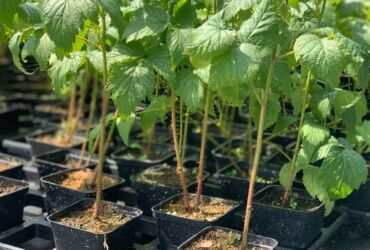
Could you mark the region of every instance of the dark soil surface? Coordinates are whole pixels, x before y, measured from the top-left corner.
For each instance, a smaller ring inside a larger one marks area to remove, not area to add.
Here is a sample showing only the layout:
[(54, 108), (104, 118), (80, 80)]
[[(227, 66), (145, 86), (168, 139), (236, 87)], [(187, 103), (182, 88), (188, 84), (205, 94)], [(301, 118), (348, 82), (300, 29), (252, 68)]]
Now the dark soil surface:
[(19, 189), (23, 188), (23, 186), (12, 183), (10, 183), (0, 182), (0, 196), (5, 195), (9, 193), (13, 192)]
[(145, 148), (128, 148), (122, 152), (123, 153), (118, 156), (128, 160), (151, 160), (153, 161), (161, 159), (169, 154), (172, 150), (171, 148), (152, 148), (149, 153)]
[[(290, 204), (287, 204), (286, 207), (292, 209), (300, 211), (304, 211), (307, 212), (315, 210), (318, 205), (321, 204), (317, 201), (309, 198), (299, 196), (299, 195), (293, 192), (291, 196)], [(279, 207), (283, 207), (283, 191), (281, 190), (272, 190), (264, 196), (257, 200), (255, 200), (259, 203), (271, 206)]]
[(76, 228), (84, 230), (95, 233), (107, 233), (128, 222), (132, 218), (126, 215), (118, 208), (113, 206), (108, 203), (103, 203), (100, 208), (99, 219), (93, 219), (94, 206), (93, 205), (84, 210), (80, 211), (74, 211), (68, 214), (61, 218), (59, 218), (58, 222)]
[(11, 160), (13, 161), (7, 162), (0, 161), (0, 172), (11, 168), (19, 164), (20, 164), (20, 162), (16, 160)]
[(219, 198), (209, 197), (203, 197), (200, 205), (198, 206), (194, 195), (190, 199), (190, 209), (185, 209), (183, 199), (176, 199), (171, 202), (164, 205), (160, 210), (165, 213), (173, 215), (180, 217), (187, 218), (200, 221), (212, 221), (216, 219), (225, 214), (234, 208), (234, 204)]

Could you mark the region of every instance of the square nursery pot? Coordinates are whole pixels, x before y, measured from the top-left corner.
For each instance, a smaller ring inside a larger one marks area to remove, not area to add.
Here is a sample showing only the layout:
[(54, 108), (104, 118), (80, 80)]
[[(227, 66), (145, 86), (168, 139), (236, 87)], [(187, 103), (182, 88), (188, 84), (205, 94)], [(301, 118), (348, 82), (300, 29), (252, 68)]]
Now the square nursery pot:
[[(182, 192), (182, 187), (177, 187), (151, 184), (151, 183), (140, 181), (137, 177), (140, 173), (131, 177), (131, 181), (132, 185), (136, 192), (137, 199), (137, 203), (138, 207), (142, 210), (144, 215), (152, 216), (152, 207), (156, 205), (162, 201), (174, 195), (178, 194)], [(196, 175), (193, 182), (187, 184), (189, 192), (195, 192), (197, 184)], [(184, 163), (184, 167), (196, 167), (198, 163), (192, 161)], [(203, 180), (205, 180), (209, 175), (205, 170), (203, 173)], [(177, 176), (176, 171), (176, 166), (169, 166), (174, 168), (174, 175)], [(157, 165), (149, 168), (155, 168), (161, 165)]]
[(74, 135), (71, 140), (75, 142), (70, 146), (64, 146), (52, 144), (45, 143), (38, 140), (36, 138), (40, 136), (47, 135), (53, 135), (57, 132), (57, 128), (49, 128), (47, 129), (41, 130), (34, 133), (30, 135), (26, 136), (26, 140), (31, 146), (33, 156), (38, 156), (54, 150), (57, 149), (65, 149), (76, 148), (80, 148), (85, 140), (84, 138)]
[(25, 111), (15, 105), (12, 105), (4, 104), (4, 108), (1, 107), (2, 103), (0, 101), (0, 134), (4, 134), (16, 131), (19, 127), (19, 118)]
[[(284, 191), (283, 187), (276, 185), (271, 185), (256, 193), (254, 198), (252, 215), (251, 220), (251, 228), (254, 233), (275, 239), (279, 242), (279, 246), (297, 249), (306, 249), (320, 234), (324, 216), (324, 207), (323, 203), (317, 205), (308, 211), (301, 211), (280, 207), (263, 204), (259, 202), (261, 199), (274, 192), (282, 195)], [(316, 201), (311, 198), (305, 190), (293, 188), (291, 193), (298, 199), (307, 199), (314, 202)]]
[(0, 153), (0, 175), (3, 176), (16, 179), (20, 179), (23, 166), (25, 162), (24, 160), (7, 154)]
[[(237, 165), (243, 172), (247, 173), (246, 165), (244, 161), (240, 161), (235, 163), (231, 163), (218, 171), (217, 176), (220, 181), (223, 194), (224, 198), (238, 201), (242, 201), (242, 205), (246, 202), (246, 198), (248, 193), (249, 184), (249, 180), (247, 178), (238, 176), (233, 176), (228, 173), (236, 169), (234, 165)], [(278, 184), (279, 180), (278, 171), (272, 168), (269, 168), (268, 164), (259, 167), (257, 176), (260, 177), (256, 180), (255, 187), (255, 191), (259, 191), (269, 185)]]
[(345, 206), (354, 210), (365, 211), (369, 211), (370, 209), (370, 179), (367, 179), (366, 183), (362, 185), (361, 185), (359, 189), (354, 191), (346, 198), (342, 200), (337, 201), (336, 205)]
[[(71, 204), (79, 200), (86, 198), (95, 198), (97, 192), (88, 192), (76, 190), (58, 184), (60, 180), (64, 178), (69, 173), (75, 171), (81, 171), (79, 170), (67, 170), (61, 172), (55, 173), (41, 178), (41, 185), (42, 185), (46, 195), (46, 199), (45, 200), (47, 213), (50, 214), (53, 212)], [(115, 202), (117, 201), (117, 197), (120, 189), (123, 185), (125, 181), (124, 179), (111, 175), (104, 174), (104, 176), (108, 176), (118, 181), (115, 185), (103, 189), (102, 192), (104, 200)], [(90, 169), (82, 169), (82, 171), (87, 171), (94, 172)]]
[[(32, 224), (22, 228), (21, 229), (6, 236), (0, 239), (0, 249), (19, 250), (29, 250), (33, 249), (42, 250), (50, 250), (55, 248), (52, 230), (50, 227), (43, 224), (36, 224)], [(41, 223), (46, 223), (45, 221)]]
[(136, 208), (121, 205), (105, 201), (103, 201), (121, 210), (124, 215), (131, 217), (131, 220), (109, 232), (103, 233), (95, 233), (63, 224), (57, 221), (60, 218), (74, 211), (78, 211), (86, 208), (94, 204), (95, 200), (93, 199), (84, 199), (73, 204), (47, 217), (48, 222), (49, 221), (53, 231), (56, 249), (61, 250), (81, 249), (96, 250), (102, 250), (106, 249), (115, 250), (120, 250), (133, 249), (134, 237), (135, 232), (134, 229), (134, 225), (135, 219), (141, 215), (142, 211)]
[(130, 184), (130, 176), (140, 172), (151, 166), (157, 165), (171, 161), (175, 154), (172, 144), (156, 144), (156, 143), (152, 145), (153, 149), (163, 149), (167, 150), (160, 159), (153, 160), (147, 159), (142, 160), (138, 159), (127, 159), (122, 156), (126, 152), (131, 149), (128, 147), (124, 147), (116, 151), (111, 154), (111, 158), (115, 161), (118, 167), (118, 172), (120, 177), (125, 178), (123, 179), (128, 180), (128, 184)]
[(60, 105), (56, 104), (58, 103), (53, 103), (49, 102), (51, 103), (45, 103), (36, 105), (34, 108), (34, 115), (35, 117), (51, 119), (55, 119), (60, 120), (67, 117), (68, 110)]
[(14, 185), (17, 187), (14, 191), (2, 194), (0, 192), (0, 232), (4, 231), (8, 229), (21, 223), (23, 216), (23, 209), (27, 192), (29, 188), (27, 183), (12, 179), (0, 176), (0, 189), (7, 185)]
[[(227, 233), (233, 232), (241, 236), (242, 238), (242, 232), (235, 230), (227, 228), (219, 227), (215, 226), (212, 226), (205, 228), (187, 240), (178, 247), (177, 250), (184, 250), (189, 248), (192, 244), (206, 235), (210, 232), (221, 230)], [(255, 247), (261, 250), (272, 250), (276, 248), (278, 244), (276, 240), (269, 238), (253, 234), (248, 234), (248, 246), (253, 247)]]
[[(244, 160), (245, 159), (239, 159), (237, 156), (233, 155), (227, 155), (222, 151), (225, 149), (229, 147), (230, 149), (234, 149), (238, 147), (242, 147), (245, 142), (246, 141), (243, 139), (233, 139), (233, 140), (225, 142), (212, 150), (212, 156), (215, 162), (218, 169), (220, 169), (227, 165), (228, 165), (233, 162), (244, 161), (245, 164), (249, 164), (249, 162)], [(261, 155), (261, 163), (264, 163), (268, 161), (277, 155), (277, 151), (274, 147), (269, 147), (269, 145), (264, 144), (263, 147), (263, 155)]]
[[(52, 151), (36, 157), (34, 163), (38, 170), (40, 177), (43, 177), (55, 173), (63, 171), (70, 169), (75, 169), (70, 166), (66, 165), (69, 161), (79, 161), (80, 157), (80, 151), (57, 149)], [(91, 159), (90, 163), (86, 166), (87, 157), (83, 155), (82, 162), (82, 168), (86, 167), (90, 168), (94, 167), (97, 163), (95, 159)]]
[[(226, 202), (232, 205), (233, 207), (230, 211), (223, 215), (218, 217), (211, 221), (203, 221), (186, 218), (170, 214), (160, 211), (161, 207), (175, 200), (182, 199), (182, 194), (177, 194), (162, 202), (152, 208), (153, 213), (153, 217), (156, 219), (158, 227), (160, 245), (161, 249), (168, 249), (179, 246), (181, 244), (186, 240), (193, 236), (201, 230), (209, 226), (231, 226), (233, 214), (235, 210), (239, 207), (239, 203), (235, 201), (222, 199)], [(204, 196), (203, 197), (213, 198), (214, 197)], [(189, 195), (194, 196), (194, 193)]]

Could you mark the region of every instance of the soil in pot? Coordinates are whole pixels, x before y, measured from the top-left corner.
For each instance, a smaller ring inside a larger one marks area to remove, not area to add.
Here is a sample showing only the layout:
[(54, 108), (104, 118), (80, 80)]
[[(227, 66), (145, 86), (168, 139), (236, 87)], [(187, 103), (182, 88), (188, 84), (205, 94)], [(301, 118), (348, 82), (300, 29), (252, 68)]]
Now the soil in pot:
[[(95, 192), (96, 190), (96, 186), (94, 181), (92, 181), (94, 178), (94, 173), (90, 171), (89, 171), (79, 170), (81, 171), (76, 171), (70, 172), (56, 180), (56, 183), (64, 187), (83, 192)], [(114, 179), (109, 176), (103, 176), (102, 179), (102, 187), (103, 189), (108, 188), (118, 183), (118, 181)]]
[(72, 211), (62, 217), (57, 219), (56, 221), (71, 227), (80, 229), (99, 234), (103, 234), (111, 231), (131, 220), (132, 218), (122, 213), (122, 211), (117, 207), (112, 206), (110, 203), (102, 203), (100, 208), (99, 219), (95, 220), (93, 219), (94, 205), (92, 205), (79, 211)]
[(0, 197), (9, 193), (11, 193), (19, 189), (25, 187), (14, 183), (4, 183), (0, 182)]
[[(172, 187), (179, 188), (180, 186), (176, 172), (176, 167), (164, 163), (160, 165), (149, 168), (138, 174), (133, 179), (138, 182), (142, 182), (157, 186)], [(197, 173), (197, 168), (184, 168), (185, 183), (192, 183), (196, 181)]]
[(64, 148), (68, 148), (73, 147), (77, 145), (82, 143), (83, 141), (79, 139), (74, 138), (73, 137), (71, 141), (66, 143), (64, 139), (65, 139), (65, 134), (63, 131), (59, 130), (55, 133), (48, 134), (44, 134), (31, 138), (37, 142), (45, 144), (53, 145), (57, 147)]
[(190, 209), (185, 209), (182, 199), (176, 199), (171, 201), (167, 203), (159, 209), (161, 212), (179, 217), (190, 219), (198, 221), (213, 221), (220, 217), (226, 214), (234, 208), (236, 205), (226, 200), (214, 197), (203, 196), (201, 203), (198, 208), (195, 196), (191, 196), (189, 201), (190, 203)]
[(48, 104), (41, 104), (34, 107), (36, 112), (48, 113), (52, 113), (56, 114), (65, 115), (68, 113), (67, 109), (60, 107), (56, 105)]
[(0, 172), (5, 171), (3, 170), (7, 170), (13, 167), (18, 165), (19, 164), (21, 163), (15, 160), (11, 162), (4, 162), (0, 161)]
[(149, 153), (148, 152), (145, 147), (131, 147), (127, 148), (119, 154), (116, 156), (127, 160), (147, 160), (154, 161), (159, 160), (166, 156), (173, 151), (172, 148), (165, 148), (155, 147), (151, 149)]
[[(220, 229), (216, 229), (218, 230), (208, 232), (208, 233), (202, 236), (190, 245), (183, 250), (203, 250), (207, 249), (218, 250), (239, 250), (241, 242), (241, 234), (233, 231), (226, 232), (226, 231)], [(251, 245), (249, 245), (247, 250), (268, 250), (268, 248), (259, 247)]]

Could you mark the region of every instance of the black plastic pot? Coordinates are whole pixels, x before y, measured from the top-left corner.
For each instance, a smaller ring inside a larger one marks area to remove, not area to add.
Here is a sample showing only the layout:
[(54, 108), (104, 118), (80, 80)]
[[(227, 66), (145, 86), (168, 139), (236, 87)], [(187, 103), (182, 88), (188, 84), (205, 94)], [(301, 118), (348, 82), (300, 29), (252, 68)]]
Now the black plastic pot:
[(55, 145), (49, 144), (44, 143), (37, 140), (35, 138), (42, 135), (50, 134), (54, 134), (58, 131), (57, 130), (56, 128), (49, 128), (47, 129), (43, 129), (34, 133), (30, 135), (26, 136), (26, 141), (31, 145), (32, 151), (33, 156), (38, 156), (54, 150), (57, 149), (62, 149), (79, 148), (82, 146), (83, 142), (86, 139), (77, 136), (73, 136), (73, 140), (80, 141), (71, 147), (63, 147)]
[(142, 211), (136, 208), (118, 205), (114, 203), (109, 204), (121, 210), (124, 215), (132, 217), (130, 221), (111, 231), (104, 234), (97, 234), (80, 229), (71, 227), (58, 222), (58, 218), (62, 217), (73, 211), (77, 211), (89, 207), (94, 203), (94, 199), (84, 199), (73, 204), (51, 215), (47, 218), (51, 225), (54, 235), (56, 248), (59, 250), (84, 249), (95, 250), (111, 249), (109, 250), (129, 249), (133, 249), (134, 237), (134, 225), (135, 219), (141, 215)]
[[(38, 170), (40, 177), (42, 177), (58, 172), (64, 171), (70, 169), (64, 164), (70, 159), (79, 160), (80, 156), (78, 153), (80, 151), (66, 150), (57, 149), (42, 155), (36, 157), (35, 160), (35, 164), (38, 169)], [(85, 166), (85, 164), (87, 157), (83, 157), (82, 166), (82, 167), (92, 167), (96, 165), (97, 163), (96, 161), (92, 159), (89, 165)]]
[[(276, 239), (281, 247), (282, 246), (297, 249), (306, 249), (320, 234), (324, 216), (324, 207), (322, 203), (309, 211), (300, 211), (287, 208), (266, 205), (258, 202), (265, 196), (272, 192), (277, 192), (283, 194), (284, 190), (281, 186), (271, 185), (256, 193), (254, 198), (252, 215), (251, 220), (251, 228), (254, 233)], [(305, 190), (303, 190), (292, 188), (292, 196), (314, 201), (307, 193)]]
[(10, 228), (19, 224), (22, 222), (23, 213), (23, 209), (27, 192), (29, 188), (27, 183), (4, 177), (0, 177), (0, 186), (4, 185), (11, 184), (19, 186), (15, 191), (1, 195), (0, 196), (0, 232)]
[[(144, 215), (150, 216), (152, 213), (152, 207), (174, 195), (182, 192), (181, 187), (174, 187), (155, 185), (137, 180), (136, 176), (132, 176), (131, 181), (133, 188), (136, 190), (137, 202), (138, 207), (142, 210)], [(188, 183), (187, 185), (189, 192), (195, 192), (196, 187), (197, 183), (196, 178), (192, 183)], [(183, 165), (186, 167), (197, 167), (196, 162), (188, 162)], [(203, 174), (203, 179), (206, 179), (209, 175), (206, 171)], [(176, 175), (176, 166), (172, 166), (174, 169), (174, 175)]]
[[(93, 198), (96, 196), (96, 192), (84, 192), (76, 190), (71, 189), (57, 184), (59, 180), (65, 176), (70, 172), (80, 170), (65, 170), (67, 171), (60, 172), (46, 176), (41, 178), (41, 185), (43, 186), (46, 196), (46, 207), (48, 214), (50, 214), (55, 211), (71, 204), (79, 200), (86, 198)], [(102, 190), (104, 200), (115, 202), (117, 198), (119, 191), (125, 181), (124, 179), (115, 176), (107, 175), (118, 181), (117, 184)], [(81, 171), (94, 171), (89, 169), (84, 169)]]
[(346, 198), (337, 202), (337, 205), (345, 206), (351, 209), (362, 211), (369, 211), (370, 209), (370, 179), (368, 179), (366, 183), (361, 186), (358, 190), (353, 191), (353, 193)]
[[(257, 247), (259, 249), (261, 248), (265, 250), (273, 250), (279, 244), (276, 240), (269, 238), (257, 235), (252, 234), (248, 234), (248, 245), (253, 247)], [(236, 233), (241, 236), (242, 232), (239, 231), (221, 227), (214, 226), (210, 226), (210, 227), (205, 228), (189, 239), (187, 240), (183, 243), (176, 249), (180, 250), (184, 250), (191, 246), (193, 243), (210, 232), (220, 230), (227, 232), (227, 233), (232, 232)]]
[[(217, 147), (212, 150), (212, 156), (219, 170), (225, 166), (231, 164), (229, 163), (240, 161), (237, 157), (230, 155), (230, 156), (223, 154), (223, 150), (228, 148), (233, 149), (237, 147), (243, 146), (245, 142), (245, 140), (241, 139), (235, 139), (224, 143)], [(277, 150), (272, 147), (269, 148), (268, 145), (263, 145), (263, 151), (264, 153), (261, 157), (261, 162), (262, 164), (268, 161), (277, 155)], [(248, 165), (248, 161), (241, 160), (243, 161)]]
[(147, 160), (126, 159), (119, 155), (121, 155), (129, 149), (128, 147), (125, 147), (116, 151), (111, 154), (111, 158), (115, 161), (118, 167), (119, 176), (123, 178), (128, 181), (128, 184), (130, 184), (130, 178), (131, 176), (140, 172), (151, 166), (160, 164), (170, 162), (175, 154), (172, 144), (153, 144), (152, 147), (155, 148), (170, 148), (171, 150), (163, 157), (161, 159), (153, 160), (145, 159)]
[(24, 160), (17, 158), (13, 156), (1, 153), (0, 154), (0, 163), (6, 163), (4, 164), (10, 163), (15, 160), (17, 163), (6, 169), (2, 171), (0, 171), (0, 175), (3, 176), (16, 179), (20, 179), (21, 178), (21, 174), (24, 163)]
[(159, 232), (159, 237), (161, 249), (169, 249), (169, 247), (178, 246), (185, 241), (197, 233), (201, 230), (209, 226), (231, 226), (232, 222), (232, 218), (234, 211), (238, 208), (239, 204), (238, 202), (229, 200), (224, 200), (228, 202), (233, 205), (234, 208), (224, 215), (217, 218), (212, 221), (199, 221), (191, 219), (180, 217), (162, 212), (160, 209), (166, 204), (174, 200), (182, 199), (182, 194), (177, 194), (162, 202), (152, 208), (154, 218), (156, 218)]
[(40, 104), (35, 106), (34, 109), (34, 116), (37, 117), (41, 118), (56, 119), (60, 120), (66, 117), (67, 115), (67, 110), (65, 110), (65, 112), (48, 111), (44, 111), (43, 108), (44, 105), (59, 108), (62, 106), (55, 104), (57, 103), (46, 103), (44, 104)]
[(0, 124), (0, 134), (3, 134), (15, 131), (18, 129), (19, 125), (19, 119), (18, 121), (19, 116), (24, 112), (19, 108), (9, 106), (11, 107), (7, 107), (5, 111), (1, 111), (0, 114), (0, 121), (2, 121)]
[(44, 225), (40, 224), (32, 224), (21, 229), (5, 237), (0, 240), (0, 249), (19, 250), (30, 250), (34, 249), (41, 250), (51, 250), (55, 248), (52, 230), (49, 226)]
[[(226, 174), (235, 168), (234, 164), (236, 164), (239, 168), (247, 173), (246, 166), (245, 162), (238, 162), (229, 164), (223, 168), (218, 172), (218, 177), (221, 183), (222, 190), (224, 198), (229, 199), (245, 202), (247, 195), (249, 186), (249, 182), (247, 178), (244, 178), (236, 176), (231, 176)], [(264, 165), (259, 168), (257, 176), (262, 178), (271, 180), (271, 182), (267, 183), (260, 182), (256, 181), (255, 186), (255, 191), (261, 190), (267, 186), (271, 185), (278, 184), (279, 181), (278, 172), (272, 169), (268, 168), (268, 165)]]

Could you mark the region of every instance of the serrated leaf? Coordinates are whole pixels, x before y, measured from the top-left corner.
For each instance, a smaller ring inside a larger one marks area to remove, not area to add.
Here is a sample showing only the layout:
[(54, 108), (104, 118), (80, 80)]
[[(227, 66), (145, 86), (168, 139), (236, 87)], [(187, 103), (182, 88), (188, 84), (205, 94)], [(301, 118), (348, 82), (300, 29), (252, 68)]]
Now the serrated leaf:
[(107, 53), (107, 59), (108, 63), (110, 66), (114, 64), (120, 63), (124, 63), (132, 61), (140, 57), (144, 56), (144, 51), (141, 51), (141, 48), (136, 47), (123, 44), (116, 44), (112, 49), (112, 50)]
[(207, 67), (202, 68), (198, 68), (193, 70), (194, 74), (198, 76), (203, 82), (208, 84), (209, 83), (210, 73), (210, 66), (212, 65), (208, 65)]
[(189, 54), (193, 57), (197, 57), (205, 59), (210, 59), (218, 53), (231, 46), (235, 39), (235, 32), (228, 29), (226, 22), (222, 18), (223, 12), (220, 12), (208, 20), (194, 31), (194, 34), (191, 41), (188, 46), (188, 50)]
[(293, 111), (294, 115), (298, 115), (301, 112), (303, 104), (303, 100), (302, 96), (304, 95), (304, 90), (303, 92), (302, 86), (297, 86), (293, 91), (291, 94), (291, 100), (293, 107)]
[[(291, 167), (291, 163), (289, 162), (290, 163), (285, 163), (279, 172), (279, 181), (282, 186), (286, 189), (288, 188), (289, 174)], [(297, 160), (295, 168), (295, 172), (293, 178), (296, 176), (297, 172), (298, 172), (305, 166), (300, 165), (298, 161)]]
[(41, 18), (41, 14), (40, 10), (39, 5), (38, 3), (27, 3), (27, 2), (19, 5), (20, 11), (20, 15), (21, 19), (30, 24), (37, 24), (42, 22)]
[(200, 78), (194, 74), (191, 69), (188, 69), (177, 72), (176, 76), (176, 80), (174, 84), (176, 94), (182, 98), (187, 106), (190, 112), (195, 112), (203, 106), (204, 98), (204, 87), (202, 82)]
[(158, 97), (153, 99), (149, 105), (144, 110), (141, 116), (141, 125), (143, 129), (143, 132), (152, 127), (151, 126), (158, 120), (159, 120), (164, 123), (164, 119), (169, 107), (170, 103), (170, 98), (169, 98), (165, 96), (160, 96)]
[(120, 37), (122, 36), (124, 28), (124, 24), (123, 13), (121, 10), (121, 1), (119, 0), (96, 0), (103, 8), (105, 12), (106, 12), (110, 15), (112, 25), (117, 28)]
[(140, 9), (135, 12), (131, 18), (130, 22), (126, 28), (124, 32), (124, 38), (126, 38), (128, 42), (141, 39), (145, 37), (157, 35), (158, 34), (165, 30), (169, 22), (169, 18), (167, 13), (162, 10), (162, 9), (154, 7), (145, 7)]
[(239, 12), (243, 10), (244, 11), (249, 9), (253, 7), (258, 4), (258, 0), (229, 0), (224, 8), (225, 14), (224, 16), (226, 20), (228, 20), (232, 18), (238, 14)]
[(163, 77), (167, 80), (171, 82), (172, 82), (175, 77), (175, 73), (171, 70), (171, 61), (168, 49), (166, 46), (159, 46), (151, 49), (147, 52), (147, 57), (146, 59), (153, 68)]
[(182, 56), (184, 53), (186, 47), (187, 47), (188, 43), (191, 38), (192, 32), (190, 29), (179, 29), (175, 28), (172, 32), (168, 33), (167, 40), (168, 47), (171, 55), (173, 65), (177, 65), (181, 60)]
[(196, 21), (197, 17), (196, 8), (192, 5), (192, 1), (190, 0), (180, 0), (174, 5), (173, 12), (173, 20), (182, 27), (191, 27), (194, 22)]
[(366, 143), (366, 144), (370, 146), (370, 121), (365, 121), (360, 125), (362, 126), (356, 126), (356, 131), (362, 138)]
[(262, 0), (258, 5), (254, 11), (250, 19), (249, 19), (242, 25), (237, 33), (238, 39), (243, 42), (247, 43), (251, 43), (256, 45), (260, 45), (266, 47), (275, 47), (279, 39), (279, 25), (280, 19), (276, 13), (276, 7), (272, 0)]
[(70, 57), (64, 57), (63, 60), (59, 60), (50, 68), (48, 73), (51, 79), (51, 83), (56, 92), (60, 92), (61, 89), (68, 84), (68, 82), (72, 77), (76, 75), (77, 72), (82, 65), (84, 61), (84, 57), (83, 53), (79, 52), (74, 52), (70, 54)]
[(330, 86), (334, 87), (338, 86), (340, 76), (345, 67), (345, 57), (339, 46), (338, 42), (325, 37), (321, 39), (319, 36), (312, 34), (304, 34), (297, 39), (294, 45), (294, 51), (296, 59), (299, 60), (302, 66), (311, 70), (314, 76), (326, 82)]
[(154, 74), (148, 66), (141, 62), (130, 62), (122, 65), (118, 64), (112, 66), (108, 81), (107, 88), (112, 94), (112, 96), (115, 101), (117, 107), (121, 114), (128, 115), (132, 113), (141, 100), (150, 95), (153, 90), (154, 86)]
[(23, 54), (25, 53), (28, 55), (32, 55), (38, 63), (40, 65), (41, 69), (46, 70), (48, 69), (48, 64), (49, 58), (51, 54), (55, 47), (55, 45), (53, 41), (48, 37), (47, 33), (35, 33), (26, 42), (22, 51), (22, 58), (23, 58), (27, 57)]
[(0, 0), (0, 8), (1, 12), (0, 19), (0, 23), (2, 23), (10, 28), (13, 27), (13, 22), (15, 15), (19, 12), (19, 8), (20, 0)]
[(312, 95), (312, 97), (310, 101), (310, 106), (313, 112), (313, 113), (317, 119), (322, 120), (326, 119), (331, 113), (332, 105), (332, 103), (335, 98), (335, 91), (333, 91), (329, 89), (324, 89)]
[(325, 207), (325, 215), (327, 215), (331, 212), (334, 207), (334, 203), (335, 202), (330, 199), (327, 191), (323, 185), (320, 180), (320, 172), (317, 168), (317, 167), (310, 166), (306, 166), (303, 170), (304, 171), (303, 178), (303, 183), (307, 191), (313, 198), (317, 198), (322, 202), (324, 203)]
[(123, 116), (117, 118), (116, 122), (116, 126), (119, 134), (121, 138), (125, 145), (129, 145), (129, 141), (130, 133), (131, 129), (135, 122), (135, 114), (133, 113), (128, 116), (127, 117)]
[[(281, 110), (281, 106), (279, 100), (279, 96), (275, 94), (271, 94), (267, 102), (267, 106), (265, 120), (264, 129), (266, 129), (270, 127), (277, 122)], [(253, 103), (254, 107), (252, 115), (253, 120), (255, 124), (258, 124), (259, 120), (260, 112), (260, 105), (257, 100), (253, 97)]]
[(29, 72), (23, 67), (20, 56), (20, 45), (22, 41), (23, 33), (19, 32), (14, 33), (14, 35), (10, 38), (9, 43), (9, 48), (12, 54), (13, 62), (18, 69), (23, 73), (27, 75), (33, 74)]
[(97, 5), (91, 0), (81, 0), (77, 1), (73, 0), (46, 0), (43, 1), (41, 10), (47, 32), (51, 40), (53, 40), (56, 46), (68, 51), (72, 48), (72, 44), (75, 40), (75, 37), (83, 26), (85, 20), (90, 18), (96, 20), (98, 13)]
[[(339, 89), (335, 89), (335, 100), (333, 101), (333, 105), (336, 112), (339, 116), (343, 116), (344, 112), (348, 112), (347, 115), (350, 114), (353, 116), (349, 118), (348, 123), (354, 122), (355, 126), (357, 123), (357, 125), (361, 124), (362, 118), (366, 115), (367, 111), (367, 106), (365, 98), (361, 94), (356, 92), (352, 92), (345, 90)], [(345, 118), (343, 121), (346, 122)]]
[(230, 105), (242, 107), (245, 102), (246, 99), (249, 95), (249, 86), (245, 84), (241, 84), (243, 85), (236, 85), (231, 88), (232, 87), (222, 87), (218, 89), (218, 92), (219, 96), (223, 98)]
[(244, 83), (253, 81), (256, 77), (258, 73), (259, 69), (259, 61), (258, 57), (259, 51), (258, 47), (251, 44), (241, 44), (240, 47), (235, 45), (230, 48), (218, 56), (213, 59), (210, 70), (210, 84), (211, 88), (216, 89), (224, 88), (228, 86), (231, 87)]
[(339, 145), (333, 145), (327, 153), (327, 155), (323, 161), (320, 170), (320, 180), (327, 191), (331, 200), (335, 200), (344, 198), (348, 196), (354, 189), (358, 189), (362, 183), (365, 183), (367, 179), (368, 171), (367, 165), (364, 159), (357, 152), (352, 149), (341, 144)]
[(316, 152), (322, 145), (330, 135), (329, 129), (311, 119), (306, 119), (300, 131), (302, 139), (302, 148), (304, 152), (304, 155), (308, 162), (310, 162), (312, 157)]

